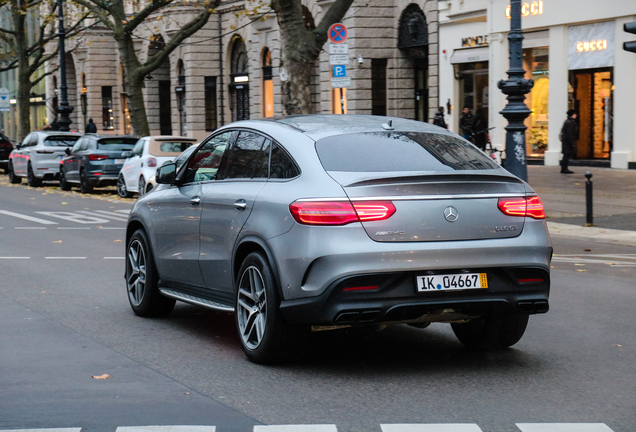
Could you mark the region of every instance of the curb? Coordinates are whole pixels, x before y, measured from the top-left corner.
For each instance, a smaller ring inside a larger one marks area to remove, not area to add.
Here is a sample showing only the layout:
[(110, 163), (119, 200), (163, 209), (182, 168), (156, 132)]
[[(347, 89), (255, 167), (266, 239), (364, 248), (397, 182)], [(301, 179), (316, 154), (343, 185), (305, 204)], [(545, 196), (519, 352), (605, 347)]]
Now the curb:
[(619, 230), (595, 227), (588, 227), (551, 222), (547, 222), (549, 232), (551, 237), (573, 237), (601, 243), (607, 243), (628, 246), (632, 246), (636, 247), (636, 231)]

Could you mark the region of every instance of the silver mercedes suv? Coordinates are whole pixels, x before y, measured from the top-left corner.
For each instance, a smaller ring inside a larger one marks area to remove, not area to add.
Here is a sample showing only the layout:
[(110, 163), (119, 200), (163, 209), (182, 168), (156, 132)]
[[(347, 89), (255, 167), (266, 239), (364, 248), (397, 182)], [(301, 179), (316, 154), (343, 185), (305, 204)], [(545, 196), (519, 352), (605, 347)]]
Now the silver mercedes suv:
[(525, 331), (529, 315), (547, 312), (552, 249), (541, 201), (529, 185), (509, 173), (470, 143), (444, 129), (416, 121), (376, 116), (318, 115), (238, 122), (222, 127), (201, 143), (178, 171), (173, 162), (158, 168), (158, 190), (136, 201), (127, 226), (125, 279), (132, 311), (141, 316), (162, 316), (171, 313), (176, 300), (234, 313), (239, 339), (247, 357), (257, 363), (272, 363), (298, 358), (311, 330), (404, 323), (423, 328), (433, 322), (450, 323), (459, 340), (469, 348), (496, 349), (515, 345)]

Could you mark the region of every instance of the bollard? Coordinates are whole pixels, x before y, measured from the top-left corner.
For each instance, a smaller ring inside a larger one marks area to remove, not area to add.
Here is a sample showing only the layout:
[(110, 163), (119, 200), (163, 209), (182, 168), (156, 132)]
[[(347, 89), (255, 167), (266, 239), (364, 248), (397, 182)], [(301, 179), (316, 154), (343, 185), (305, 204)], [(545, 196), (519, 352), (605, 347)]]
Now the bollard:
[(586, 185), (586, 226), (593, 226), (593, 185), (591, 180), (592, 174), (589, 170), (584, 174), (587, 180)]

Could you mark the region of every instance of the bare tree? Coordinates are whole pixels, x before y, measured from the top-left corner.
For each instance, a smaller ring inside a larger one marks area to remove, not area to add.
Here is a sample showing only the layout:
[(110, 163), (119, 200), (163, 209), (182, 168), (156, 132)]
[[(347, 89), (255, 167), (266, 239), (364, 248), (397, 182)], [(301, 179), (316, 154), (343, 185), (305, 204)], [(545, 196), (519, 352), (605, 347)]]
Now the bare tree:
[[(182, 25), (179, 30), (173, 33), (168, 41), (163, 44), (155, 44), (153, 52), (143, 64), (140, 60), (135, 47), (135, 37), (134, 32), (142, 26), (148, 26), (151, 20), (161, 19), (161, 12), (167, 12), (176, 5), (178, 0), (151, 0), (140, 6), (138, 12), (131, 12), (134, 5), (123, 0), (76, 0), (77, 3), (89, 9), (106, 28), (111, 31), (117, 45), (124, 71), (124, 78), (131, 116), (131, 124), (134, 132), (141, 137), (150, 134), (143, 95), (143, 85), (145, 77), (158, 68), (182, 42), (204, 26), (220, 0), (202, 0), (191, 2), (190, 7), (198, 12), (192, 19)], [(184, 0), (182, 4), (187, 5), (188, 1)]]
[(312, 30), (306, 27), (303, 17), (302, 5), (300, 0), (272, 0), (271, 7), (276, 13), (281, 35), (282, 56), (281, 62), (289, 76), (288, 80), (282, 83), (283, 105), (284, 113), (288, 115), (312, 113), (314, 108), (311, 99), (311, 77), (314, 71), (315, 63), (328, 37), (327, 33), (330, 26), (341, 21), (352, 4), (354, 0), (336, 0), (330, 7), (316, 28)]
[[(45, 49), (48, 44), (59, 36), (55, 27), (57, 8), (54, 3), (48, 3), (43, 0), (0, 0), (0, 8), (8, 10), (11, 18), (9, 28), (0, 27), (0, 39), (3, 43), (5, 50), (2, 56), (4, 62), (0, 68), (0, 72), (17, 69), (18, 80), (17, 95), (17, 103), (19, 119), (19, 136), (21, 140), (31, 131), (30, 116), (30, 96), (32, 88), (47, 76), (56, 71), (54, 69), (42, 74), (37, 73), (46, 63), (57, 55), (57, 50), (47, 53)], [(89, 13), (85, 13), (75, 17), (73, 25), (65, 30), (66, 37), (72, 37), (85, 30), (84, 23)], [(37, 31), (30, 35), (27, 31), (29, 18), (35, 22)]]

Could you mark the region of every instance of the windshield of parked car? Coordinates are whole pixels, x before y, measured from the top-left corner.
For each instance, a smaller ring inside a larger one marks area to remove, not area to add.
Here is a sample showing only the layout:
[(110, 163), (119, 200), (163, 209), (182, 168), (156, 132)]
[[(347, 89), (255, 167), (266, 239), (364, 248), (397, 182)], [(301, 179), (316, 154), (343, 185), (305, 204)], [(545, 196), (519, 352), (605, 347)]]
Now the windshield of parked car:
[(195, 143), (191, 141), (151, 141), (148, 148), (148, 154), (159, 157), (173, 157), (178, 155), (187, 149)]
[(324, 138), (316, 141), (316, 150), (323, 166), (327, 171), (364, 172), (419, 171), (443, 171), (496, 169), (500, 166), (474, 146), (458, 137), (450, 135), (418, 132), (369, 132), (337, 135)]
[(75, 143), (80, 137), (79, 135), (77, 136), (49, 136), (44, 138), (44, 145), (52, 147), (72, 147)]
[(104, 150), (121, 151), (128, 151), (132, 149), (138, 140), (137, 138), (103, 138), (98, 141), (98, 149)]

